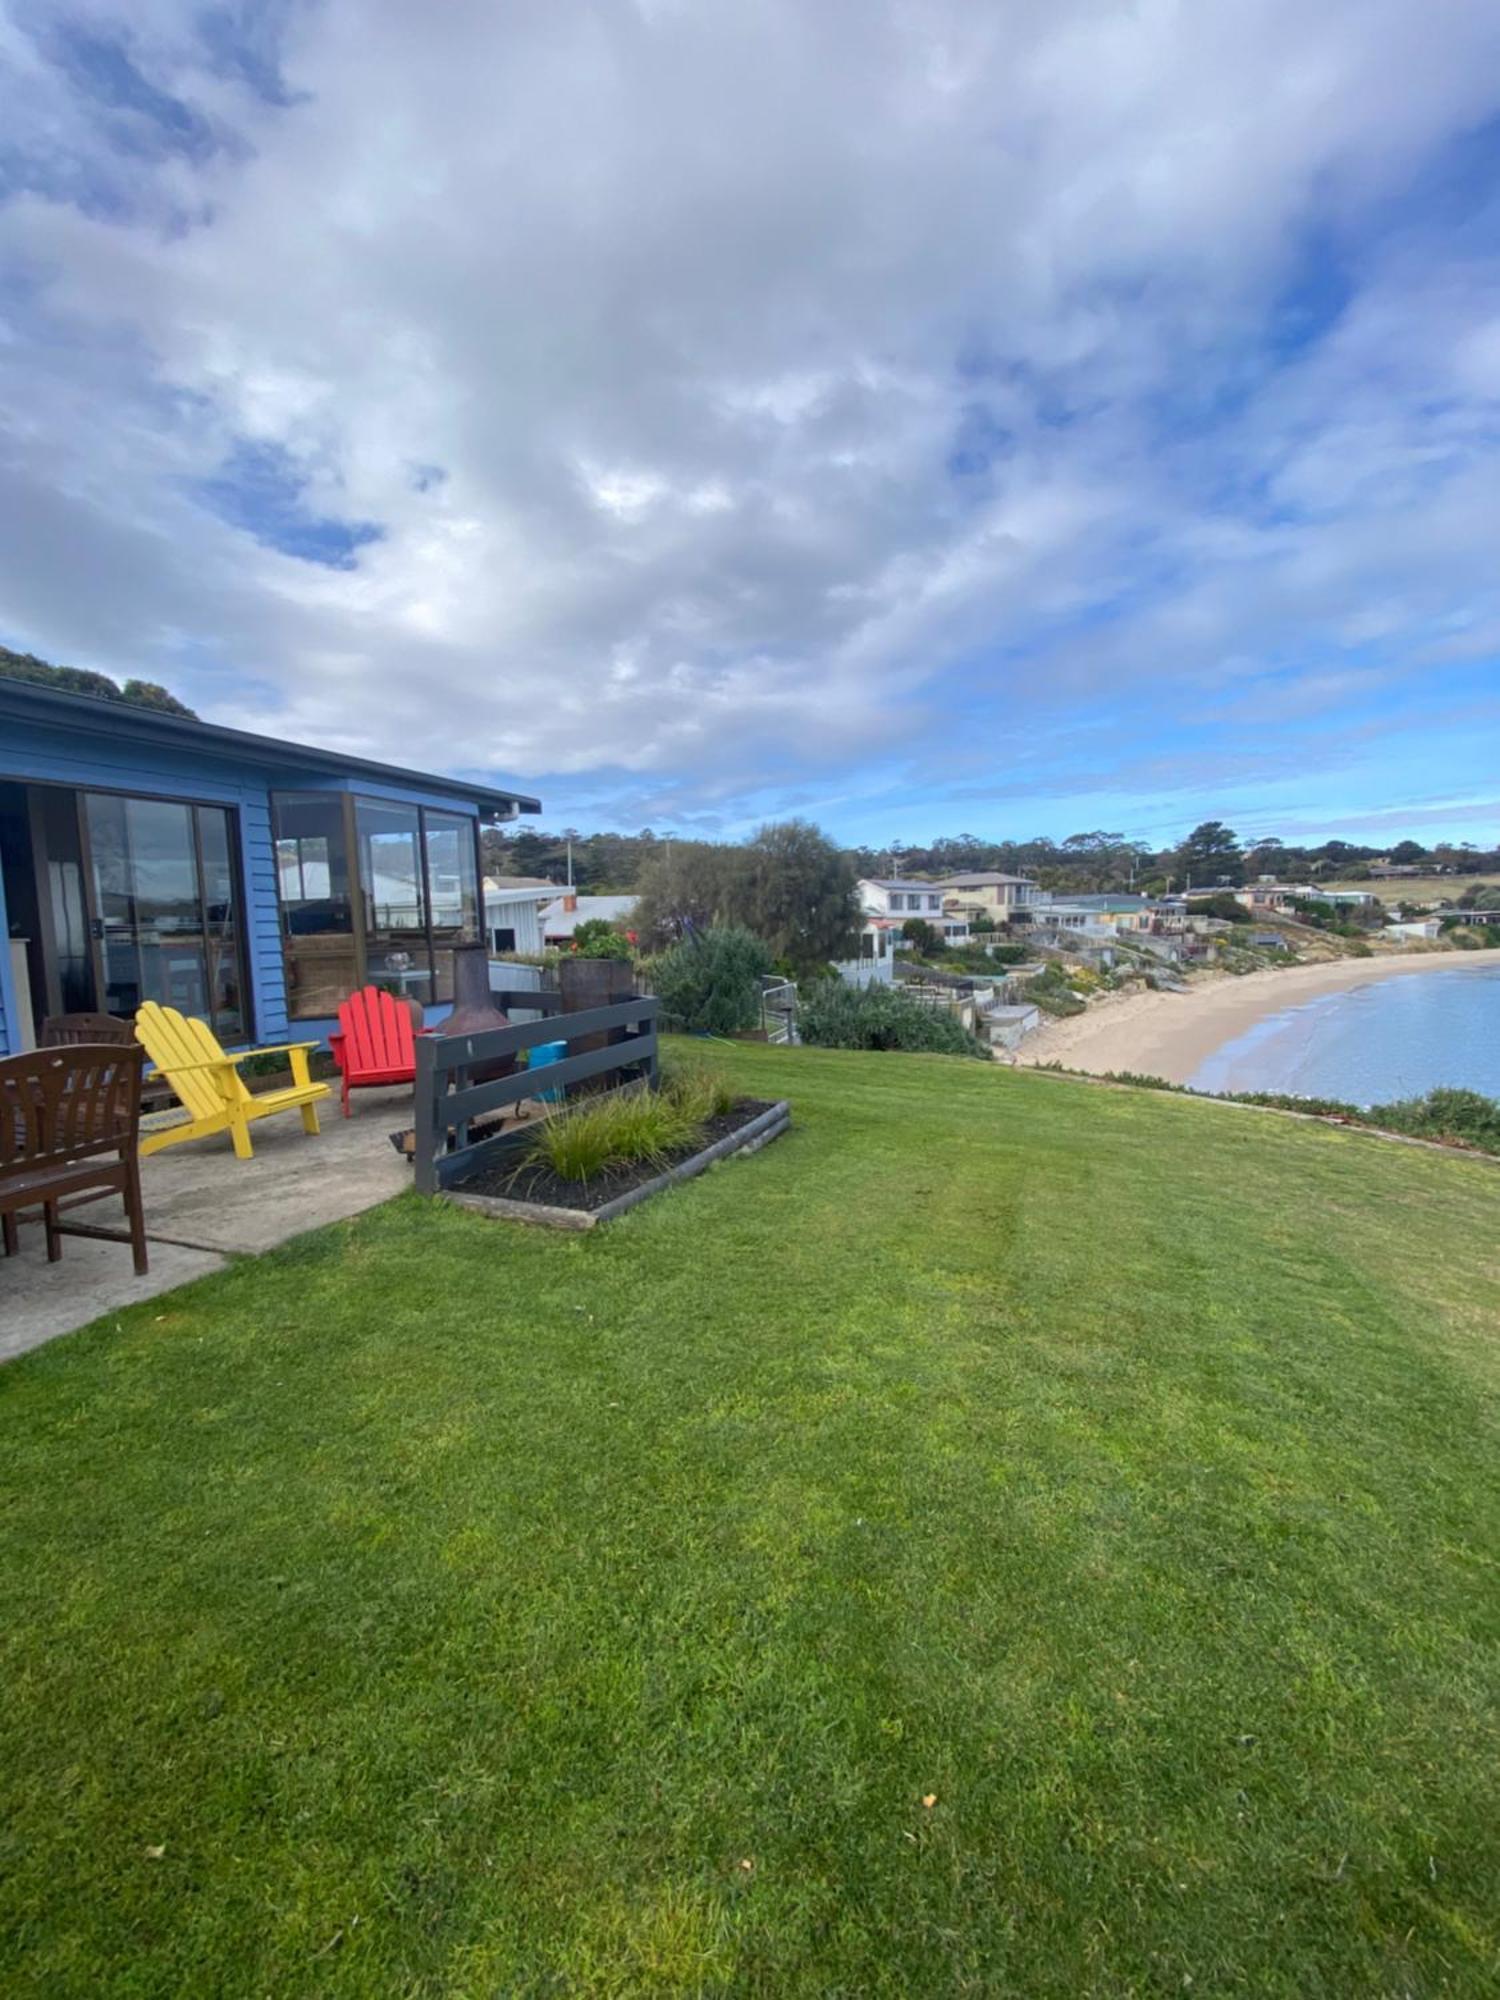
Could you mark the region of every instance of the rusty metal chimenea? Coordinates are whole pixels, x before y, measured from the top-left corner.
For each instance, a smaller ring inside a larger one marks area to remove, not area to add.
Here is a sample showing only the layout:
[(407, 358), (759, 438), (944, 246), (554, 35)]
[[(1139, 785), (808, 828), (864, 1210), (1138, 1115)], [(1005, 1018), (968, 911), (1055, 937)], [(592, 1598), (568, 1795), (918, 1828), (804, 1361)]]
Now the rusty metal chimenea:
[[(509, 1016), (495, 1003), (490, 987), (487, 948), (481, 943), (457, 945), (453, 950), (454, 1005), (447, 1019), (438, 1026), (437, 1033), (444, 1037), (484, 1033), (510, 1025)], [(513, 1074), (517, 1067), (516, 1058), (512, 1055), (474, 1066), (471, 1082), (482, 1083)]]
[[(433, 1032), (444, 1037), (488, 1032), (510, 1025), (509, 1016), (495, 1003), (490, 989), (487, 948), (481, 943), (459, 945), (453, 949), (454, 1004), (449, 1015)], [(468, 1080), (473, 1083), (483, 1083), (511, 1075), (518, 1069), (514, 1055), (475, 1065)], [(393, 1147), (407, 1159), (412, 1157), (415, 1134), (412, 1126), (389, 1134)]]

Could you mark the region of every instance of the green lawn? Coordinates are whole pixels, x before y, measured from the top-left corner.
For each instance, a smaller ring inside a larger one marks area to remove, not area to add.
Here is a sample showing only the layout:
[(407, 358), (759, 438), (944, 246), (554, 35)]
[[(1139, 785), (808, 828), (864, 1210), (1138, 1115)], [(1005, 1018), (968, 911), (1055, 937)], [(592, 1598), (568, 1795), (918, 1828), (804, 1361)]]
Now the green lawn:
[(953, 1060), (741, 1048), (727, 1058), (750, 1090), (795, 1098), (796, 1132), (587, 1238), (533, 1232), (408, 1199), (65, 1339), (0, 1372), (0, 1984), (5, 1995), (1059, 1995), (1437, 1996), (1495, 1993), (1500, 1895), (1496, 1385), (1500, 1348), (1500, 1170), (1287, 1119)]

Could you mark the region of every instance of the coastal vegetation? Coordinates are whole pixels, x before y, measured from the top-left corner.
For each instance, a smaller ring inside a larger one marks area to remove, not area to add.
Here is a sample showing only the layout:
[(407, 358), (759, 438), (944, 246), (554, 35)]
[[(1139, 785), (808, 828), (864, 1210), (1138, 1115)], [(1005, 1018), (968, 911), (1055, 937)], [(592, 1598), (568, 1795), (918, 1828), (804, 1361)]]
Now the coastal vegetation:
[(1024, 995), (1047, 1014), (1055, 1018), (1065, 1018), (1082, 1014), (1088, 1005), (1080, 992), (1074, 990), (1081, 975), (1077, 973), (1069, 974), (1060, 961), (1054, 959), (1048, 961), (1037, 974), (1025, 983)]
[[(1101, 1072), (1095, 1080), (1112, 1084), (1298, 1113), (1500, 1156), (1500, 1100), (1463, 1088), (1439, 1087), (1423, 1095), (1363, 1107), (1344, 1100), (1282, 1092), (1253, 1091), (1207, 1092), (1151, 1074), (1116, 1070)], [(1070, 1069), (1058, 1061), (1036, 1066), (1043, 1071), (1078, 1076), (1094, 1074)]]
[(760, 1016), (761, 979), (771, 970), (770, 952), (761, 939), (742, 925), (721, 924), (690, 933), (655, 959), (651, 966), (652, 987), (659, 998), (667, 1025), (680, 1029), (726, 1036), (756, 1027)]
[(1494, 1989), (1500, 1833), (1493, 1807), (1494, 1664), (1500, 1181), (1489, 1165), (1170, 1096), (930, 1058), (742, 1045), (707, 1052), (737, 1094), (795, 1100), (794, 1131), (746, 1170), (715, 1172), (585, 1237), (515, 1228), (409, 1198), (103, 1320), (6, 1368), (0, 1405), (0, 1635), (7, 1698), (0, 1706), (0, 1983), (15, 1994), (696, 1994), (1435, 1995), (1471, 2000)]
[(849, 1050), (921, 1052), (990, 1058), (990, 1050), (946, 1009), (925, 1003), (890, 985), (877, 982), (857, 989), (836, 978), (824, 978), (803, 984), (797, 1017), (800, 1040), (810, 1046)]

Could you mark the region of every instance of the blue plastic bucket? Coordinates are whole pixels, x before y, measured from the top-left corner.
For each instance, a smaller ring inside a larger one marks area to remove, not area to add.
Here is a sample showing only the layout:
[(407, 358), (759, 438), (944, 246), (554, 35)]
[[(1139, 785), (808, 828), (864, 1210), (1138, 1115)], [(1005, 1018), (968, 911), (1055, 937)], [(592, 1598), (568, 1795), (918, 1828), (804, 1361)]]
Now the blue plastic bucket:
[[(529, 1053), (528, 1071), (534, 1071), (545, 1066), (562, 1061), (566, 1056), (568, 1045), (565, 1040), (534, 1046)], [(555, 1104), (563, 1101), (565, 1090), (560, 1086), (550, 1090), (539, 1091), (532, 1093), (542, 1101)]]

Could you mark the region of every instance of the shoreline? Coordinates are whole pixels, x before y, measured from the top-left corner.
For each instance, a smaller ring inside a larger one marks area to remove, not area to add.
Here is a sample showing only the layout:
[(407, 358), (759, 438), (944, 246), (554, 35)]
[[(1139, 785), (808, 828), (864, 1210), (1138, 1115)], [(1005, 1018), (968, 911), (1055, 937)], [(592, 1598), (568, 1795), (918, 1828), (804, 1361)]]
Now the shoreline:
[(1185, 1085), (1210, 1056), (1264, 1019), (1316, 997), (1392, 976), (1500, 964), (1500, 948), (1467, 952), (1443, 951), (1380, 959), (1343, 959), (1287, 968), (1272, 967), (1238, 977), (1223, 972), (1201, 975), (1184, 994), (1150, 990), (1107, 996), (1091, 1004), (1086, 1014), (1049, 1022), (1028, 1038), (1014, 1057), (1018, 1067), (1056, 1062), (1096, 1074), (1127, 1071)]

